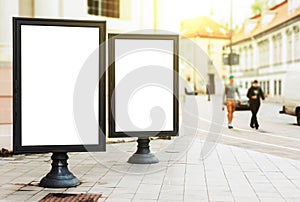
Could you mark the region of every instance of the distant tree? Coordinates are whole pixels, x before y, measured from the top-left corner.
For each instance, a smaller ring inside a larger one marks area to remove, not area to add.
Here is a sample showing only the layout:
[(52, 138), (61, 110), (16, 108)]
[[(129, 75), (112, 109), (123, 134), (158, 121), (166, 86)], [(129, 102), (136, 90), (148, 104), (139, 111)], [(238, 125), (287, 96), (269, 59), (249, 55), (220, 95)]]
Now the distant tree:
[(255, 0), (253, 4), (252, 3), (251, 8), (253, 15), (257, 15), (262, 13), (262, 12), (267, 10), (272, 7), (276, 4), (275, 0)]

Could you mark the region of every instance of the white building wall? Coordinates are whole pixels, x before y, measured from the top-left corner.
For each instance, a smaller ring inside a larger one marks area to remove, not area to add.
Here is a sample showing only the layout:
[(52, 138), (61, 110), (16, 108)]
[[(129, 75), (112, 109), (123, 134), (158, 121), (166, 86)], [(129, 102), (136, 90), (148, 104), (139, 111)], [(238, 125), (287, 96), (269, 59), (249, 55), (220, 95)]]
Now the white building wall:
[(11, 47), (12, 41), (12, 17), (14, 16), (18, 16), (18, 8), (19, 4), (18, 0), (1, 0), (0, 3), (0, 62), (11, 62), (12, 56), (12, 45)]
[(180, 24), (181, 18), (180, 20), (181, 15), (180, 14), (183, 1), (173, 0), (153, 0), (155, 3), (155, 8), (156, 12), (155, 19), (155, 27), (156, 29), (165, 30), (176, 33), (180, 33)]
[[(0, 123), (3, 124), (12, 123), (12, 64), (12, 16), (18, 16), (19, 2), (18, 0), (0, 0)], [(5, 136), (3, 137), (1, 136), (0, 142), (11, 142), (9, 137)]]
[(88, 15), (87, 10), (87, 0), (0, 0), (0, 61), (7, 61), (11, 62), (12, 30), (12, 16), (40, 17), (41, 18), (56, 18), (79, 19), (84, 19), (107, 20), (107, 30), (113, 32), (124, 32), (148, 29), (161, 29), (179, 33), (180, 23), (180, 15), (178, 15), (179, 5), (179, 1), (167, 0), (120, 0), (120, 18), (118, 19)]
[(60, 13), (61, 17), (69, 18), (74, 19), (87, 18), (89, 17), (87, 13), (87, 1), (83, 0), (59, 0), (61, 1), (60, 6)]
[(34, 4), (34, 16), (38, 18), (41, 17), (54, 17), (58, 18), (63, 16), (60, 16), (63, 14), (61, 13), (62, 7), (62, 2), (59, 0), (53, 0), (49, 1), (41, 0), (35, 0), (33, 6)]
[[(261, 36), (250, 39), (234, 45), (235, 49), (240, 50), (240, 64), (235, 72), (237, 85), (238, 84), (242, 83), (244, 88), (247, 81), (249, 83), (248, 88), (252, 80), (256, 79), (262, 82), (262, 84), (265, 83), (265, 88), (267, 92), (267, 83), (269, 80), (269, 99), (277, 101), (281, 101), (284, 97), (284, 86), (286, 78), (286, 72), (294, 70), (300, 68), (300, 59), (299, 50), (296, 54), (296, 49), (299, 49), (300, 41), (296, 42), (297, 33), (299, 38), (300, 36), (299, 29), (300, 25), (300, 21), (298, 20), (277, 30), (268, 33)], [(269, 52), (268, 50), (269, 60), (264, 68), (259, 64), (259, 55), (262, 54), (258, 47), (258, 43), (267, 39), (269, 42)], [(253, 58), (253, 66), (256, 71), (253, 72), (245, 71), (247, 66), (248, 60), (249, 55), (245, 53), (245, 47), (249, 47), (251, 43), (254, 51)], [(276, 60), (275, 47), (273, 37), (279, 34), (282, 36), (281, 41), (282, 46), (279, 54), (277, 57), (281, 60), (274, 63)], [(287, 30), (291, 31), (292, 43), (292, 48), (290, 57), (288, 57), (288, 41)], [(277, 94), (279, 93), (279, 81), (281, 81), (281, 95)], [(274, 80), (277, 84), (275, 91), (275, 85)]]

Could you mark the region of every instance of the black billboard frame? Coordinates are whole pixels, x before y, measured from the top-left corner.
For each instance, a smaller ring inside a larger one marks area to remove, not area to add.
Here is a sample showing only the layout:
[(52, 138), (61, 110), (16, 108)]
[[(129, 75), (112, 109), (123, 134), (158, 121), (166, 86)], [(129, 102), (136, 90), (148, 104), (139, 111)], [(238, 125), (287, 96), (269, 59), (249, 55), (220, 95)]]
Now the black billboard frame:
[[(100, 75), (105, 74), (106, 56), (106, 22), (104, 21), (81, 20), (59, 19), (33, 18), (13, 17), (13, 150), (14, 154), (31, 153), (46, 153), (51, 152), (56, 153), (75, 152), (106, 151), (106, 139), (105, 135), (106, 129), (106, 122), (105, 118), (106, 104), (105, 100), (106, 96), (106, 80), (104, 75), (100, 79)], [(98, 116), (99, 123), (99, 127), (103, 132), (99, 131), (98, 144), (58, 145), (45, 145), (23, 146), (22, 143), (22, 94), (21, 90), (22, 85), (21, 70), (22, 72), (21, 61), (21, 39), (22, 25), (43, 26), (53, 26), (76, 27), (92, 27), (99, 28), (99, 98), (98, 102), (99, 106), (99, 118)]]
[[(161, 136), (178, 136), (179, 128), (179, 105), (178, 101), (179, 89), (178, 75), (179, 67), (179, 62), (178, 58), (179, 52), (179, 36), (174, 34), (130, 34), (112, 33), (108, 33), (108, 60), (109, 64), (108, 73), (108, 93), (109, 97), (108, 102), (108, 109), (109, 133), (108, 138), (136, 137), (140, 137), (145, 138)], [(115, 96), (113, 96), (115, 85), (115, 39), (142, 40), (173, 40), (173, 110), (174, 114), (173, 119), (173, 131), (128, 131), (118, 132), (116, 131), (115, 115)]]

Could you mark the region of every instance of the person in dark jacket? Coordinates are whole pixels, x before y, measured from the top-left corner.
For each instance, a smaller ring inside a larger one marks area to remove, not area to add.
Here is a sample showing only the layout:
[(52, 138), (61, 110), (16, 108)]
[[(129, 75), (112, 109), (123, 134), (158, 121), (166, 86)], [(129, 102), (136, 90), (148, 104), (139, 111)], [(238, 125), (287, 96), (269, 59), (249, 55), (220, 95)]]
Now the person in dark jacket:
[(261, 88), (258, 84), (258, 81), (256, 80), (254, 80), (251, 87), (248, 89), (247, 96), (250, 100), (249, 99), (250, 109), (252, 113), (252, 115), (250, 125), (251, 128), (255, 128), (258, 129), (259, 127), (259, 125), (257, 119), (257, 113), (259, 109), (260, 105), (260, 99), (263, 99), (264, 101), (265, 97), (264, 94)]

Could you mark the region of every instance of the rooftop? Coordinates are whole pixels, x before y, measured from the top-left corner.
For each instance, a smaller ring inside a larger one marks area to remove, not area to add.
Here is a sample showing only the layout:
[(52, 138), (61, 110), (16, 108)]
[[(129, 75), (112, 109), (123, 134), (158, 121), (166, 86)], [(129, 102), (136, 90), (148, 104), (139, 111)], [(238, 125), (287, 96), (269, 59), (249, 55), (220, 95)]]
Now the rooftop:
[(242, 27), (233, 37), (233, 44), (255, 37), (263, 33), (271, 30), (298, 17), (300, 16), (300, 8), (299, 6), (294, 9), (289, 11), (289, 4), (288, 0), (286, 0), (281, 3), (271, 8), (267, 11), (261, 14), (259, 14), (248, 19), (246, 19)]
[(229, 31), (225, 26), (218, 23), (209, 17), (205, 16), (201, 16), (199, 17), (185, 20), (181, 22), (181, 31), (185, 37), (191, 38), (198, 37), (204, 38), (225, 39), (229, 39)]

